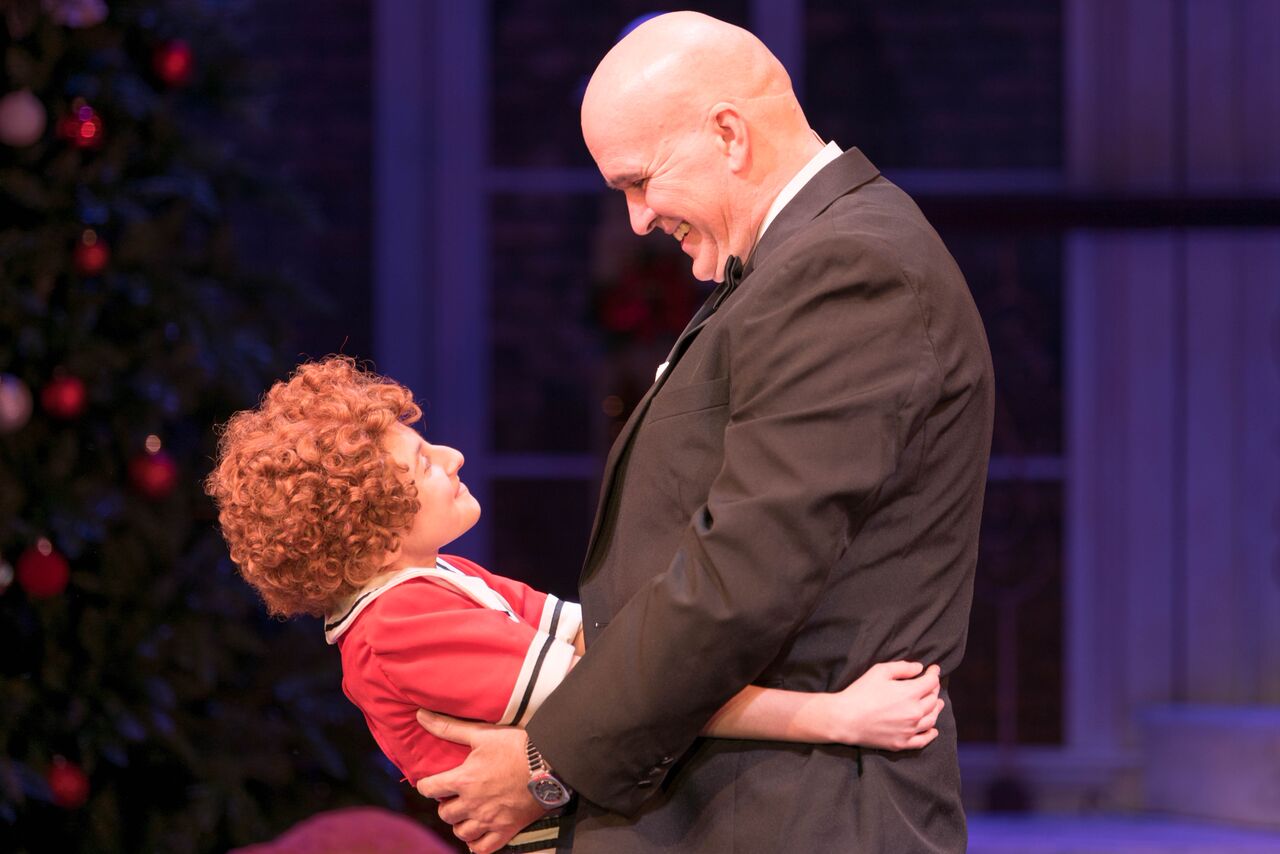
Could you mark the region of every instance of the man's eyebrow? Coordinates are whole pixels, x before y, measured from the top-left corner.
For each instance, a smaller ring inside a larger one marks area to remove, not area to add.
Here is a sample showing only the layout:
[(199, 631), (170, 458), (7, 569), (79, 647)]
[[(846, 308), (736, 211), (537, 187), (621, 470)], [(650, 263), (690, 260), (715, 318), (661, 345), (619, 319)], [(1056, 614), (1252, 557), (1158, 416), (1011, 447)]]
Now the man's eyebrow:
[(622, 190), (643, 179), (642, 173), (629, 173), (610, 179), (606, 179), (607, 186), (616, 190)]

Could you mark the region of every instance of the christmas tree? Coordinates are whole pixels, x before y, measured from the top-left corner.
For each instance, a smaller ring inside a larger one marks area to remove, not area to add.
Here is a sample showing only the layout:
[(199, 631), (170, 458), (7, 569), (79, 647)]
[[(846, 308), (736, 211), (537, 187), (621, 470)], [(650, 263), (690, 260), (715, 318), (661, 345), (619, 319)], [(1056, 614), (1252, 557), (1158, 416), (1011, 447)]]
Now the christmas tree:
[(226, 133), (253, 105), (252, 74), (237, 43), (232, 3), (143, 3), (95, 0), (11, 0), (0, 6), (6, 38), (0, 81), (0, 593), (0, 851), (213, 851), (268, 838), (301, 817), (344, 803), (395, 803), (399, 796), (356, 711), (340, 694), (337, 657), (322, 642), (317, 624), (271, 622), (229, 562), (201, 484), (213, 454), (213, 425), (248, 405), (289, 366), (279, 353), (285, 330), (266, 319), (287, 317), (298, 295), (280, 282), (246, 272), (235, 256), (231, 210), (272, 202), (238, 161)]

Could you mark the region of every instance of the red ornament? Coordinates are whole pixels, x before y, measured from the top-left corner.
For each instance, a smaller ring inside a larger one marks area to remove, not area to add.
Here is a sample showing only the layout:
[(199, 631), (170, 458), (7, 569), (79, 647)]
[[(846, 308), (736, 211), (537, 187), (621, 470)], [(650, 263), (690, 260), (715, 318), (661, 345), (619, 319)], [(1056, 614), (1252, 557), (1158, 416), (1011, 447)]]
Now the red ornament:
[(88, 799), (90, 791), (89, 779), (83, 770), (76, 764), (56, 755), (46, 775), (46, 779), (56, 804), (67, 809), (76, 809), (82, 806)]
[(628, 272), (602, 296), (600, 307), (600, 317), (602, 325), (610, 332), (625, 334), (635, 333), (651, 324), (652, 314), (642, 287), (643, 283), (640, 278)]
[(101, 120), (92, 107), (82, 98), (77, 98), (73, 103), (71, 112), (60, 120), (57, 127), (58, 135), (80, 148), (87, 149), (99, 147), (103, 140), (103, 128)]
[(106, 267), (110, 258), (110, 251), (105, 241), (100, 238), (94, 230), (86, 229), (82, 234), (73, 251), (72, 260), (77, 273), (87, 277), (99, 275)]
[(153, 68), (158, 78), (169, 87), (181, 87), (190, 81), (194, 68), (194, 60), (192, 51), (188, 43), (180, 39), (174, 39), (158, 45), (153, 54)]
[(55, 377), (41, 390), (41, 400), (43, 408), (53, 417), (64, 420), (71, 420), (79, 417), (85, 409), (87, 393), (84, 383), (80, 378), (66, 373)]
[(599, 304), (599, 320), (606, 330), (647, 341), (664, 334), (679, 334), (696, 308), (694, 287), (674, 257), (658, 257), (629, 268), (602, 294)]
[(164, 451), (159, 449), (139, 454), (130, 461), (128, 470), (131, 483), (140, 494), (151, 500), (158, 500), (170, 495), (177, 481), (177, 466), (171, 456)]
[(41, 538), (34, 547), (29, 548), (19, 556), (16, 566), (16, 575), (18, 583), (31, 598), (37, 599), (50, 598), (61, 594), (65, 589), (69, 580), (69, 566), (67, 560), (58, 552), (47, 539)]

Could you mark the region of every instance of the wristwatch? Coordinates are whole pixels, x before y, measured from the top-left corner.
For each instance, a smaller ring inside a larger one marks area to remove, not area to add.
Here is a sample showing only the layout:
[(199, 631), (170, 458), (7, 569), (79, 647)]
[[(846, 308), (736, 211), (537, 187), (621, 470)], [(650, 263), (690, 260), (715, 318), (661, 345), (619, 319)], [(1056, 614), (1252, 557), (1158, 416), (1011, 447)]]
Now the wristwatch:
[(530, 779), (527, 786), (534, 798), (546, 809), (554, 809), (565, 805), (570, 801), (573, 791), (553, 773), (532, 741), (528, 740), (526, 749), (530, 772)]

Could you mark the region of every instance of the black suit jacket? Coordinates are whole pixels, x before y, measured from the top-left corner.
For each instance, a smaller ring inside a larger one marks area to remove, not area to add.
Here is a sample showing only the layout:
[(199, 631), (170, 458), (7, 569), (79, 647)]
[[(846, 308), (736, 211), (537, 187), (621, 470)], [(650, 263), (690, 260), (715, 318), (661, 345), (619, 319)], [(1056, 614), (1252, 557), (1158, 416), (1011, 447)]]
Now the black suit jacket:
[(713, 712), (747, 683), (805, 691), (839, 691), (876, 662), (909, 658), (955, 670), (964, 650), (993, 417), (993, 376), (983, 327), (961, 273), (914, 203), (854, 148), (819, 172), (779, 214), (754, 251), (741, 282), (714, 312), (681, 335), (667, 369), (637, 408), (610, 453), (581, 584), (589, 652), (528, 723), (531, 739), (580, 795), (574, 852), (963, 851), (966, 839), (951, 705), (939, 721), (940, 737), (921, 752), (889, 753), (844, 746), (701, 739), (697, 734)]

